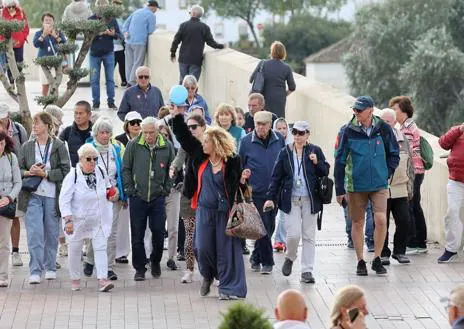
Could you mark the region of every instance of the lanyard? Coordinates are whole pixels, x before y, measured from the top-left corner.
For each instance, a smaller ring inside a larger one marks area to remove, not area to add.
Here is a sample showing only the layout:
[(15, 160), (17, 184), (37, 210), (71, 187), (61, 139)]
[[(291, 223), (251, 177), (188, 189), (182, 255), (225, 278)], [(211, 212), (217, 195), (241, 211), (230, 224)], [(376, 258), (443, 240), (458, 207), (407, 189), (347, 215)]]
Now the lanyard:
[(110, 150), (108, 150), (106, 154), (106, 163), (103, 157), (102, 153), (100, 153), (100, 156), (103, 163), (105, 167), (107, 175), (109, 175), (109, 154)]
[(37, 140), (36, 141), (42, 161), (42, 162), (45, 166), (48, 160), (48, 156), (50, 144), (50, 139), (48, 139), (45, 148), (44, 153), (43, 155), (39, 144)]
[(303, 159), (304, 149), (303, 149), (301, 158), (301, 162), (299, 162), (298, 156), (295, 146), (293, 150), (293, 151), (295, 154), (296, 159), (297, 163), (297, 167), (298, 171), (297, 172), (299, 178), (302, 167), (303, 163)]

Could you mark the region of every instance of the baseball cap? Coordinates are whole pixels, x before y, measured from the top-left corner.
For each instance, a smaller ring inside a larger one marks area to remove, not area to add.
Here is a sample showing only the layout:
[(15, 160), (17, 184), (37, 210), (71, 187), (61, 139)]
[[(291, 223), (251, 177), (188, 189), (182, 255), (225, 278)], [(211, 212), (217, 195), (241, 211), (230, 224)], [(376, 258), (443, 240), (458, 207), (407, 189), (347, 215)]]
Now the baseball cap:
[(354, 109), (360, 110), (362, 111), (368, 108), (370, 108), (374, 107), (374, 100), (369, 96), (359, 96), (355, 101), (352, 107)]
[(305, 121), (296, 121), (293, 126), (292, 129), (294, 129), (303, 132), (309, 132), (310, 130), (309, 124)]
[(129, 121), (138, 120), (142, 121), (143, 120), (140, 114), (141, 113), (139, 113), (135, 111), (131, 111), (127, 113), (125, 117), (125, 121)]
[(0, 119), (3, 119), (8, 117), (9, 115), (9, 110), (10, 110), (9, 106), (5, 103), (0, 103)]
[(148, 6), (155, 7), (159, 9), (161, 9), (161, 8), (158, 3), (158, 2), (153, 0), (149, 0), (147, 3)]

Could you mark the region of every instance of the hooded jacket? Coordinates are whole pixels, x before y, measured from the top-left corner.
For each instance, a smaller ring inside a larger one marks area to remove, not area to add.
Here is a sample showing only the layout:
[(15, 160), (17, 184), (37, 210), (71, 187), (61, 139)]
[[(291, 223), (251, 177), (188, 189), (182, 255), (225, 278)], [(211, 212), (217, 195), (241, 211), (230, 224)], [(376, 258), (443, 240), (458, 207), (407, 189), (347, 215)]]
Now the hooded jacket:
[(73, 0), (72, 3), (67, 6), (64, 11), (62, 19), (63, 22), (73, 22), (83, 20), (87, 20), (92, 14), (92, 13), (88, 5), (85, 1), (79, 1)]
[(288, 123), (286, 119), (281, 117), (282, 118), (279, 118), (273, 122), (273, 130), (277, 132), (277, 124), (281, 122), (284, 122), (287, 126), (287, 134), (285, 140), (285, 144), (288, 145), (292, 143), (293, 143), (294, 140), (292, 134), (291, 135), (291, 130)]

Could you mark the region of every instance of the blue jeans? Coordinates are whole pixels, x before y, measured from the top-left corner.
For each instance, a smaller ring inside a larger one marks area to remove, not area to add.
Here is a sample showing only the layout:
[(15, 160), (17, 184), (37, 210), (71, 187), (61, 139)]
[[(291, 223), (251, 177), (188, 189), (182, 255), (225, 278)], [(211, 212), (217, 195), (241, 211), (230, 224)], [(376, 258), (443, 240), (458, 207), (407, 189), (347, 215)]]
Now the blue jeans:
[(186, 75), (194, 75), (198, 82), (200, 77), (201, 71), (201, 66), (192, 64), (189, 64), (179, 63), (180, 79), (180, 83), (178, 83), (182, 85), (183, 80)]
[(275, 236), (275, 240), (276, 244), (278, 242), (286, 244), (286, 237), (287, 233), (285, 219), (283, 211), (280, 210), (279, 213), (279, 220), (276, 231)]
[[(373, 241), (374, 237), (373, 238), (374, 232), (374, 224), (372, 208), (371, 202), (369, 201), (367, 206), (366, 213), (365, 234), (365, 239), (366, 243), (369, 240)], [(346, 231), (348, 239), (351, 240), (352, 221), (348, 214), (348, 207), (344, 208), (344, 212), (346, 227)]]
[(113, 52), (99, 57), (94, 56), (90, 56), (91, 82), (93, 104), (100, 105), (100, 76), (101, 64), (103, 63), (105, 74), (106, 82), (107, 100), (108, 104), (114, 103), (115, 92), (114, 73), (114, 63), (115, 61)]
[(25, 222), (27, 237), (28, 248), (30, 255), (29, 267), (31, 275), (41, 275), (43, 270), (56, 272), (56, 257), (58, 244), (59, 230), (59, 219), (56, 213), (55, 204), (55, 198), (52, 198), (31, 194), (28, 205), (25, 217)]

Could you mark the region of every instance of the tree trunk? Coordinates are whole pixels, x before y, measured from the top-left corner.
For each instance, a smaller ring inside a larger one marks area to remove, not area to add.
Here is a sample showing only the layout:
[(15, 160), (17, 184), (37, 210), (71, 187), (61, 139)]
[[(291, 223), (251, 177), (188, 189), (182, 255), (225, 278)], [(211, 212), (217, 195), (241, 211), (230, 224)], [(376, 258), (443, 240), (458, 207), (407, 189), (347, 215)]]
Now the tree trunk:
[(252, 21), (246, 20), (246, 22), (248, 25), (250, 29), (254, 40), (258, 49), (261, 49), (261, 46), (257, 35)]
[[(67, 83), (66, 91), (58, 98), (55, 105), (59, 106), (61, 108), (67, 103), (72, 96), (76, 90), (79, 79), (71, 77)], [(90, 48), (91, 44), (97, 33), (94, 34), (85, 36), (84, 41), (81, 48), (80, 47), (79, 53), (77, 59), (74, 64), (73, 69), (80, 69)]]

